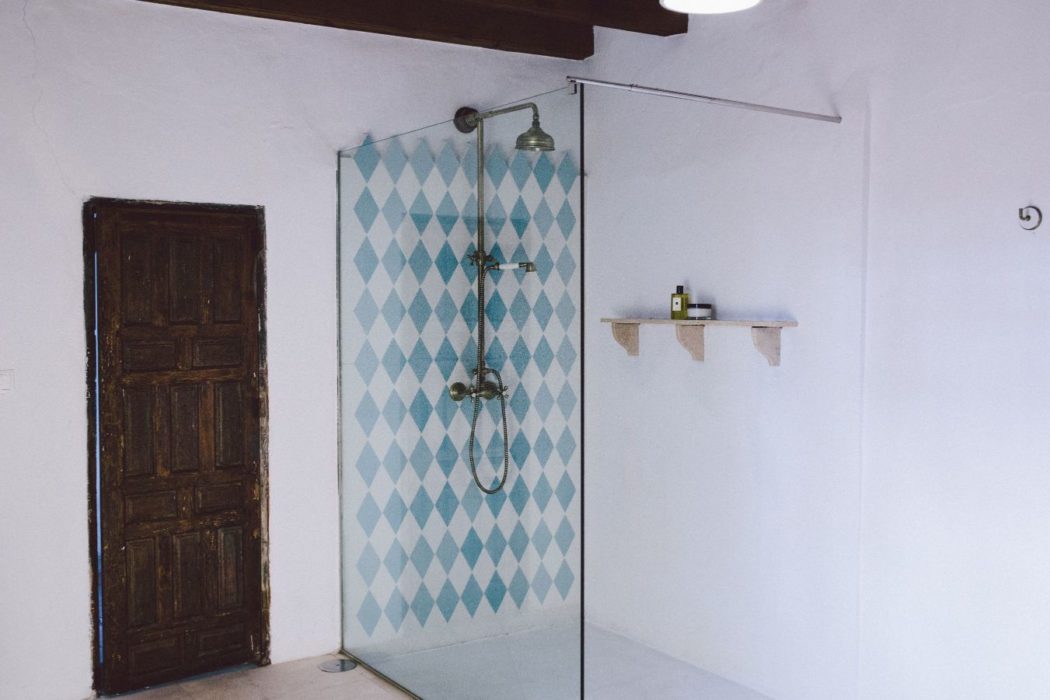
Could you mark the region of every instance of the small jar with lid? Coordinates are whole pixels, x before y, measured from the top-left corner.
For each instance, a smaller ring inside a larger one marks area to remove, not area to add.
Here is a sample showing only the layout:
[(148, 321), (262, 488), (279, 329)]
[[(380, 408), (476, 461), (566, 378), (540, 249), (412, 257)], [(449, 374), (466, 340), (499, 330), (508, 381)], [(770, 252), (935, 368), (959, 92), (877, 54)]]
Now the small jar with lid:
[(714, 309), (712, 304), (694, 303), (689, 303), (687, 309), (687, 315), (689, 320), (714, 320)]

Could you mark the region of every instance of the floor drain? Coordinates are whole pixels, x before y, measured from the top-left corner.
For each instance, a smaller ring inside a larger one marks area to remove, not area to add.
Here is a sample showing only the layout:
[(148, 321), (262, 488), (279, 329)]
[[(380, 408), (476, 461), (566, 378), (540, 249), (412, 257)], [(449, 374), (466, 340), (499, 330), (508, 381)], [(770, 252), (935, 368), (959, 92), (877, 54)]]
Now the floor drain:
[(346, 658), (337, 658), (324, 661), (319, 665), (319, 669), (325, 672), (336, 673), (353, 670), (358, 664), (353, 660)]

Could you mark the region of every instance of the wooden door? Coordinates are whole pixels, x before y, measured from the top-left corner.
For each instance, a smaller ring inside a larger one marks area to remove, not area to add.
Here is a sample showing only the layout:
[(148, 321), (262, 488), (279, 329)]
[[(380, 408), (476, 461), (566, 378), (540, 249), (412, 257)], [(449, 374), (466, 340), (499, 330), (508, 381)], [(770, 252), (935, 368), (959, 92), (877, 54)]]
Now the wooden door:
[(267, 651), (263, 590), (261, 440), (264, 377), (260, 360), (262, 213), (258, 208), (93, 200), (85, 204), (86, 253), (97, 256), (98, 400), (100, 498), (96, 513), (101, 525), (101, 564), (95, 569), (101, 587), (100, 654), (96, 686), (105, 693), (119, 692), (244, 662), (265, 662)]

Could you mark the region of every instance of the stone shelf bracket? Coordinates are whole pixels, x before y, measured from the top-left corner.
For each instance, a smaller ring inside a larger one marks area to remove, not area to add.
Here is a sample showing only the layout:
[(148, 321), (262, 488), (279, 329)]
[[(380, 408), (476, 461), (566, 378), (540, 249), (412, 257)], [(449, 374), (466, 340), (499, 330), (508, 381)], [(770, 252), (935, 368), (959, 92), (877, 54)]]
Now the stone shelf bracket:
[(676, 325), (676, 336), (680, 345), (687, 350), (695, 361), (704, 361), (705, 357), (705, 349), (704, 342), (705, 338), (703, 325)]
[(755, 347), (767, 360), (770, 366), (780, 366), (781, 344), (781, 327), (751, 327), (752, 340)]
[[(614, 339), (624, 348), (629, 356), (639, 356), (639, 323), (626, 323), (612, 322), (612, 331)], [(607, 320), (603, 318), (603, 323)]]
[(786, 327), (797, 327), (797, 321), (723, 320), (691, 320), (603, 318), (602, 322), (611, 324), (613, 337), (625, 350), (629, 356), (639, 356), (639, 326), (643, 324), (656, 325), (675, 325), (678, 343), (687, 350), (694, 361), (705, 361), (705, 328), (709, 326), (729, 326), (750, 327), (753, 345), (767, 361), (770, 366), (779, 366), (781, 351), (781, 330)]

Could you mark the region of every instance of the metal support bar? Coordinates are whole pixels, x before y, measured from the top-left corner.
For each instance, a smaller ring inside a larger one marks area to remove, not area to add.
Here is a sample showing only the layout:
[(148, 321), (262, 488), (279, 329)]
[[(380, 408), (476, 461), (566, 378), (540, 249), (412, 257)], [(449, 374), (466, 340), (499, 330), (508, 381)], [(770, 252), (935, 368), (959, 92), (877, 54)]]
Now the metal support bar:
[(573, 76), (566, 76), (569, 82), (575, 84), (585, 84), (624, 90), (645, 94), (706, 103), (721, 106), (769, 113), (834, 123), (842, 123), (842, 117), (837, 115), (827, 115), (726, 99), (632, 84), (627, 84)]

